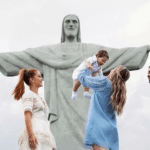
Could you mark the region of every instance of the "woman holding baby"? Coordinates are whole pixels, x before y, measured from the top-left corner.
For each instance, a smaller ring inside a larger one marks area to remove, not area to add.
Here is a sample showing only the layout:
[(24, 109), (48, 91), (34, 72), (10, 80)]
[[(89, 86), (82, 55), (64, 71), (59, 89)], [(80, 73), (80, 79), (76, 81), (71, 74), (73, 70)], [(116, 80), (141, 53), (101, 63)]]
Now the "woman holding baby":
[[(89, 149), (93, 148), (93, 150), (119, 150), (119, 143), (117, 127), (116, 118), (116, 112), (118, 115), (122, 114), (123, 110), (126, 100), (126, 86), (125, 84), (127, 80), (128, 80), (130, 75), (129, 70), (125, 67), (121, 65), (117, 67), (110, 71), (110, 73), (107, 77), (103, 75), (102, 71), (102, 67), (109, 59), (108, 53), (104, 50), (100, 50), (97, 54), (81, 63), (78, 68), (75, 69), (72, 76), (74, 80), (74, 84), (72, 94), (72, 99), (75, 100), (77, 94), (77, 90), (81, 84), (84, 88), (84, 96), (90, 99), (90, 105), (87, 118), (85, 132), (84, 147)], [(89, 88), (93, 89), (93, 92), (91, 96), (88, 92)], [(94, 72), (98, 72), (98, 76), (94, 77), (93, 76)]]

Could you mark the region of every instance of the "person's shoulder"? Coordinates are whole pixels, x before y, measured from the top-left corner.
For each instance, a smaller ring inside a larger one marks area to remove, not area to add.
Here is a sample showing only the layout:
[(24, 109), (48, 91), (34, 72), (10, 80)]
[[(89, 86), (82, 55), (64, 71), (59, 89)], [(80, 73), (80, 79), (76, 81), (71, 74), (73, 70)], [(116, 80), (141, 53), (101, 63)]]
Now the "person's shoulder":
[(97, 59), (96, 55), (93, 55), (92, 57), (93, 59)]
[(35, 96), (34, 92), (30, 91), (25, 92), (22, 96), (22, 99), (32, 98), (36, 97)]
[(97, 60), (97, 59), (96, 55), (94, 55), (89, 57), (88, 56), (87, 61), (92, 61), (92, 63), (96, 62)]
[(112, 81), (111, 83), (110, 79), (108, 79), (108, 76), (103, 76), (107, 79), (104, 80), (106, 80), (108, 84), (112, 85)]

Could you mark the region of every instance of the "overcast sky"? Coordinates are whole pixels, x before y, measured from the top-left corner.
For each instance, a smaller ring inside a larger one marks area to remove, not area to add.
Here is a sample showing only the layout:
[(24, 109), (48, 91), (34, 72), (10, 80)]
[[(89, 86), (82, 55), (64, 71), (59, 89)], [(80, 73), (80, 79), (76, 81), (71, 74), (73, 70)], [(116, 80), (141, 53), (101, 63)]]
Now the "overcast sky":
[[(150, 1), (146, 0), (90, 0), (22, 0), (0, 0), (0, 52), (20, 51), (28, 48), (60, 43), (62, 19), (68, 14), (75, 14), (79, 17), (81, 25), (81, 39), (83, 43), (92, 43), (114, 48), (131, 47), (139, 47), (145, 45), (150, 44)], [(122, 116), (117, 118), (118, 128), (119, 134), (120, 150), (150, 150), (150, 145), (149, 141), (150, 137), (150, 86), (147, 76), (148, 66), (150, 66), (150, 56), (148, 59), (144, 67), (140, 70), (131, 72), (131, 76), (127, 84), (127, 102)], [(20, 132), (24, 129), (24, 116), (21, 101), (18, 102), (14, 100), (11, 94), (18, 80), (18, 77), (5, 77), (0, 72), (0, 150), (18, 150), (18, 140)], [(44, 97), (44, 90), (42, 87), (39, 92), (42, 97)]]

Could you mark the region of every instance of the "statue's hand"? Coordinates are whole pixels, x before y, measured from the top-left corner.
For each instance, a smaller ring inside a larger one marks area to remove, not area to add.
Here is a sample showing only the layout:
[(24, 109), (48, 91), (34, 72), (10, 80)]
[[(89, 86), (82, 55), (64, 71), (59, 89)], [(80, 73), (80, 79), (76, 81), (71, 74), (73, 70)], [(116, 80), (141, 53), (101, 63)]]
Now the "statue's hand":
[(150, 45), (148, 45), (147, 50), (147, 52), (150, 52)]

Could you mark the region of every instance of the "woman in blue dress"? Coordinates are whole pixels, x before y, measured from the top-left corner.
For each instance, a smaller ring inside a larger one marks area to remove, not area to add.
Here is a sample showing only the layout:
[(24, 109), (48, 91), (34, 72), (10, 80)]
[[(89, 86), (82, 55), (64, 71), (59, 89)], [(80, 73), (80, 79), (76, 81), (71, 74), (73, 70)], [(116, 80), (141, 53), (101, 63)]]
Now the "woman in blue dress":
[(121, 65), (112, 70), (108, 76), (102, 76), (92, 77), (90, 76), (91, 72), (91, 70), (87, 68), (82, 70), (78, 76), (78, 79), (83, 86), (86, 87), (93, 89), (93, 93), (91, 97), (89, 110), (88, 113), (86, 125), (84, 143), (84, 147), (87, 148), (95, 150), (119, 150), (119, 144), (117, 127), (116, 118), (116, 112), (119, 116), (123, 111), (123, 108), (125, 104), (126, 100), (126, 87), (125, 82), (129, 79), (130, 75), (129, 70), (125, 67)]

